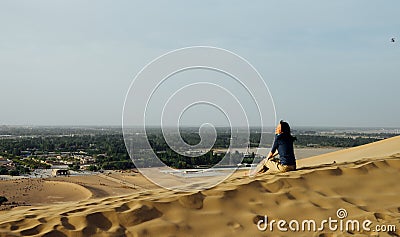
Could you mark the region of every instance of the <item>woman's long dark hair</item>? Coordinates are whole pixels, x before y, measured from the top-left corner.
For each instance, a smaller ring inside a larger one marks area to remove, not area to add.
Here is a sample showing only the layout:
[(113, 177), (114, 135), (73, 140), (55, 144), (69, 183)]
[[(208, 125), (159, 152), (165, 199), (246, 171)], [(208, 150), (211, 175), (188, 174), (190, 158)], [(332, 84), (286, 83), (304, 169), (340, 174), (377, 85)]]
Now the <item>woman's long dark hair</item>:
[(291, 135), (291, 131), (290, 127), (288, 123), (282, 120), (280, 120), (281, 129), (282, 133), (287, 135), (292, 138), (293, 141), (297, 140), (297, 138)]

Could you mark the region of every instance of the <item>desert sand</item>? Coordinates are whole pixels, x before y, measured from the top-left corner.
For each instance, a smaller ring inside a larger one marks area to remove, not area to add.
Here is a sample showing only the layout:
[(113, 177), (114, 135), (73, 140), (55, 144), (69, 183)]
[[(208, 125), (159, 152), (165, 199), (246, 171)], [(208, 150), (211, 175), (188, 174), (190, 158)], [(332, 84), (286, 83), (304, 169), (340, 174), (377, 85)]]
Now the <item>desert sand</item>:
[[(251, 179), (239, 171), (218, 186), (204, 191), (188, 193), (165, 190), (157, 187), (138, 174), (133, 173), (78, 177), (69, 177), (40, 181), (22, 181), (26, 182), (39, 182), (26, 196), (20, 195), (18, 201), (27, 203), (32, 206), (21, 206), (0, 212), (0, 236), (400, 236), (400, 184), (400, 136), (378, 142), (305, 159), (298, 160), (298, 171), (279, 174), (264, 174)], [(369, 230), (333, 231), (328, 228), (309, 232), (280, 231), (276, 226), (271, 230), (260, 231), (255, 224), (267, 215), (269, 220), (301, 221), (312, 218), (317, 224), (331, 217), (337, 220), (356, 220), (360, 222), (368, 220), (372, 223)], [(20, 189), (26, 187), (25, 182), (6, 184), (0, 183), (2, 190), (6, 186), (9, 193), (11, 188)], [(396, 230), (374, 231), (379, 226), (394, 226)], [(345, 209), (348, 216), (341, 219), (337, 216), (338, 209)], [(22, 191), (14, 191), (15, 196)], [(51, 186), (58, 187), (51, 191)], [(31, 199), (35, 194), (37, 199)]]
[(40, 179), (18, 179), (20, 180), (4, 181), (0, 181), (0, 186), (1, 188), (0, 195), (5, 196), (13, 202), (25, 205), (28, 204), (33, 204), (52, 203), (74, 201), (87, 199), (91, 197), (92, 193), (87, 189), (79, 185), (73, 183), (52, 181)]

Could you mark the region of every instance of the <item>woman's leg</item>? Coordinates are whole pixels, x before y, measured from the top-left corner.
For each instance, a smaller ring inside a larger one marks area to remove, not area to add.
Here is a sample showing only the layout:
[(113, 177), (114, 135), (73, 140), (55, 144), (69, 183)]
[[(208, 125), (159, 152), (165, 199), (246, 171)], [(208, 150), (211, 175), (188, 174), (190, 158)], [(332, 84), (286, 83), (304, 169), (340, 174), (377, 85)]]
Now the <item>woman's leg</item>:
[(254, 170), (252, 170), (247, 174), (251, 177), (254, 177), (256, 175), (260, 172), (263, 172), (266, 168), (265, 166), (264, 168), (264, 163), (265, 163), (267, 159), (266, 158), (262, 160), (261, 160)]
[(280, 172), (279, 167), (278, 169), (279, 162), (274, 160), (271, 160), (266, 158), (262, 160), (253, 171), (248, 174), (252, 177), (258, 174), (267, 173), (265, 172), (271, 173), (269, 172), (273, 173)]
[(268, 173), (274, 173), (281, 172), (280, 168), (279, 170), (279, 165), (280, 165), (279, 161), (273, 160), (267, 160), (264, 164), (264, 166), (268, 168)]

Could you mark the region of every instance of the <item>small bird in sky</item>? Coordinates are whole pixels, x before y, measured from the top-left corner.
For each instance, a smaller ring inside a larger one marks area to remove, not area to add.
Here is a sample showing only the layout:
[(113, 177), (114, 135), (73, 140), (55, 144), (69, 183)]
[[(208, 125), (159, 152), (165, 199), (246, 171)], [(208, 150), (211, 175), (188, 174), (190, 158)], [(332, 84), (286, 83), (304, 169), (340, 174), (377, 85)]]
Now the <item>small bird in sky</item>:
[(395, 38), (393, 36), (391, 39), (391, 42), (395, 43), (393, 42), (395, 42)]

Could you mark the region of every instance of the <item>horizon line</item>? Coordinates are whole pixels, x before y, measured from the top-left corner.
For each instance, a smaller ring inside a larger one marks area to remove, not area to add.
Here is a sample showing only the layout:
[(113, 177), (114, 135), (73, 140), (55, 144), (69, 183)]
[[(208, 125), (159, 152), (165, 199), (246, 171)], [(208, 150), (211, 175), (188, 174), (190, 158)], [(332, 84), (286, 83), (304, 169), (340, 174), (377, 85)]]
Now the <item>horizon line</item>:
[[(56, 128), (121, 128), (122, 130), (122, 125), (64, 125), (49, 125), (51, 124), (46, 125), (28, 124), (24, 125), (18, 124), (1, 124), (0, 127), (6, 127), (21, 128), (32, 127), (32, 128), (36, 127), (41, 128), (39, 127)], [(392, 126), (351, 126), (345, 125), (347, 126), (341, 125), (318, 125), (314, 126), (308, 125), (295, 125), (291, 124), (291, 128), (332, 128), (330, 129), (339, 128), (343, 129), (350, 128), (356, 128), (363, 129), (361, 128), (376, 129), (400, 129), (400, 127)], [(178, 127), (185, 128), (199, 128), (199, 125), (182, 125)], [(263, 126), (253, 126), (237, 126), (232, 128), (243, 128), (247, 127), (252, 128), (260, 128)], [(161, 125), (147, 125), (146, 128), (161, 128)], [(131, 128), (143, 127), (140, 125), (134, 125), (130, 126), (125, 126)], [(213, 126), (216, 128), (231, 128), (228, 126)], [(165, 128), (172, 128), (176, 126), (162, 126)], [(266, 128), (274, 128), (274, 126), (266, 126)]]

